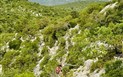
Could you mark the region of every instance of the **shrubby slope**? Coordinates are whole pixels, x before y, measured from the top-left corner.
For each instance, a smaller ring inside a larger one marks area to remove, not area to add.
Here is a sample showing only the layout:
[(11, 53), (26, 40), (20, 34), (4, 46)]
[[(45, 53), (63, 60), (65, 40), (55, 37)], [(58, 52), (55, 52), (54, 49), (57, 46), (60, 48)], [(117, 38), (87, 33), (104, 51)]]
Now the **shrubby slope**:
[(122, 64), (123, 58), (122, 60), (123, 54), (123, 0), (115, 0), (111, 2), (101, 3), (100, 2), (90, 4), (83, 9), (79, 9), (79, 10), (45, 6), (34, 3), (29, 2), (26, 0), (0, 0), (0, 6), (1, 4), (0, 11), (0, 76), (3, 77), (57, 77), (55, 70), (58, 64), (62, 64), (62, 69), (63, 77), (101, 77), (123, 77), (123, 68)]

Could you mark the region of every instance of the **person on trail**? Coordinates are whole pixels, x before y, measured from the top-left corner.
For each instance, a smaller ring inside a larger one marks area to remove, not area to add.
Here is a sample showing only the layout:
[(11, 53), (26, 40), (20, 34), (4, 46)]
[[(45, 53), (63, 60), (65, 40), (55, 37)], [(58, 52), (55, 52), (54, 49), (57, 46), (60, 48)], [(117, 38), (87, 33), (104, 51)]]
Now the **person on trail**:
[(61, 70), (62, 65), (58, 65), (55, 70), (57, 75), (58, 74), (63, 71), (62, 70), (62, 68)]

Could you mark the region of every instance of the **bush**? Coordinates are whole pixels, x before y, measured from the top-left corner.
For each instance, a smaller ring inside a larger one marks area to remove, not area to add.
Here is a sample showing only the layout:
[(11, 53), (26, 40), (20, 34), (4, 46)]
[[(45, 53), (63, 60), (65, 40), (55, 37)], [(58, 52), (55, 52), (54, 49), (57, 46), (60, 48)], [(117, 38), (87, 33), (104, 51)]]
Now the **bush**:
[(76, 20), (72, 20), (68, 23), (70, 24), (69, 28), (72, 28), (76, 26), (78, 24), (74, 21)]
[(15, 57), (19, 55), (19, 52), (13, 51), (9, 51), (5, 53), (3, 59), (1, 60), (1, 64), (2, 64), (4, 69), (6, 69), (10, 67), (10, 65)]
[(101, 60), (100, 60), (95, 63), (93, 63), (90, 70), (91, 72), (96, 71), (94, 70), (101, 68), (99, 69), (103, 68), (105, 62)]
[(65, 31), (61, 29), (61, 30), (56, 31), (56, 37), (58, 38), (64, 36), (66, 33), (66, 31)]
[[(69, 64), (78, 66), (83, 65), (83, 55), (81, 51), (70, 51), (67, 57), (66, 63), (67, 62)], [(74, 68), (73, 66), (72, 68)]]
[(46, 56), (44, 55), (48, 54), (48, 48), (45, 46), (44, 46), (41, 52), (41, 55)]
[(58, 40), (61, 47), (65, 47), (66, 42), (64, 38), (59, 38)]
[(79, 15), (80, 14), (76, 11), (72, 11), (71, 14), (72, 18), (77, 18)]
[(57, 50), (57, 54), (55, 55), (54, 59), (62, 59), (62, 56), (67, 52), (63, 49), (65, 48), (61, 48)]
[(121, 60), (117, 60), (114, 62), (111, 61), (106, 63), (105, 65), (105, 69), (106, 73), (102, 76), (105, 77), (123, 77), (123, 70), (122, 61)]
[(31, 72), (23, 72), (25, 73), (17, 74), (13, 77), (35, 77), (33, 73)]
[(50, 34), (51, 35), (44, 35), (44, 40), (45, 44), (51, 47), (53, 47), (54, 43), (55, 43), (55, 39), (52, 38), (54, 37)]
[(50, 77), (50, 75), (44, 71), (40, 74), (40, 77)]
[(69, 71), (70, 71), (69, 66), (65, 66), (62, 68), (62, 72), (65, 77), (66, 75)]
[(9, 68), (6, 70), (5, 69), (2, 75), (0, 75), (0, 77), (14, 77), (15, 74), (19, 74), (20, 70), (19, 69)]
[(9, 44), (9, 48), (12, 49), (18, 50), (20, 48), (21, 40), (12, 40), (14, 41), (10, 41)]
[(40, 65), (40, 68), (43, 69), (45, 67), (43, 66), (47, 64), (49, 59), (50, 59), (50, 57), (47, 53), (47, 55), (45, 55), (43, 60), (42, 61)]

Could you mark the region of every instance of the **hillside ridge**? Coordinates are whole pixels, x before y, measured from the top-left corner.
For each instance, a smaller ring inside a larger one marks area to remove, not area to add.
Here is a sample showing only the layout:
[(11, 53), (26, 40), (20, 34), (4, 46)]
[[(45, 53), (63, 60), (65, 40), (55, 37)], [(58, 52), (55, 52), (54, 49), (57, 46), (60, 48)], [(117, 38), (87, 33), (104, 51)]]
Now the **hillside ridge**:
[[(65, 77), (119, 77), (123, 77), (123, 38), (123, 0), (114, 0), (110, 2), (96, 2), (89, 4), (85, 5), (77, 6), (77, 11), (75, 8), (67, 7), (56, 6), (54, 7), (41, 5), (37, 3), (30, 2), (27, 0), (0, 0), (0, 29), (0, 77), (58, 77), (56, 76)], [(59, 67), (59, 65), (62, 70), (60, 74), (57, 73), (55, 69)]]

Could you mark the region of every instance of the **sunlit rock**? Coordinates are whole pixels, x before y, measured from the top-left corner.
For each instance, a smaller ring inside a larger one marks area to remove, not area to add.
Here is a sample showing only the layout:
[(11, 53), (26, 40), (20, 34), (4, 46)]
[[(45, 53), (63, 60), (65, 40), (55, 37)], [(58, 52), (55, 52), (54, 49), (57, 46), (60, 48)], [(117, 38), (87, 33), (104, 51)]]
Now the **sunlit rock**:
[(2, 74), (2, 65), (0, 65), (0, 74)]
[(91, 60), (93, 59), (88, 59), (90, 60), (87, 60), (84, 62), (84, 66), (81, 66), (75, 71), (73, 75), (75, 75), (72, 77), (89, 77), (90, 71), (90, 69), (92, 65), (92, 63), (97, 61), (99, 59)]
[(109, 9), (112, 9), (116, 7), (118, 2), (114, 2), (116, 3), (110, 4), (108, 5), (103, 8), (100, 12), (101, 13), (105, 15), (106, 15), (106, 11)]
[(52, 60), (54, 56), (55, 55), (57, 50), (59, 49), (58, 42), (57, 40), (52, 48), (51, 49), (48, 45), (49, 53), (50, 57), (51, 56), (50, 60)]
[(33, 71), (36, 77), (40, 77), (41, 72), (42, 72), (40, 69), (40, 63), (43, 61), (44, 57), (42, 59), (38, 61), (36, 66)]
[(101, 75), (105, 73), (105, 69), (101, 69), (101, 70), (96, 69), (93, 73), (91, 73), (89, 77), (101, 77)]

